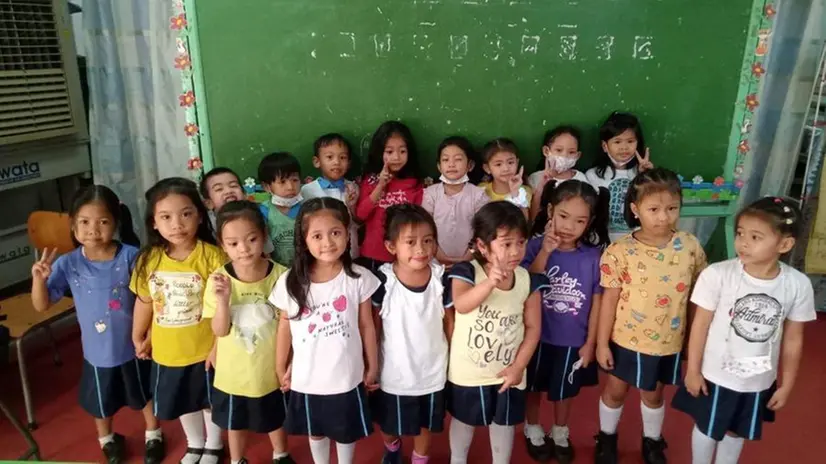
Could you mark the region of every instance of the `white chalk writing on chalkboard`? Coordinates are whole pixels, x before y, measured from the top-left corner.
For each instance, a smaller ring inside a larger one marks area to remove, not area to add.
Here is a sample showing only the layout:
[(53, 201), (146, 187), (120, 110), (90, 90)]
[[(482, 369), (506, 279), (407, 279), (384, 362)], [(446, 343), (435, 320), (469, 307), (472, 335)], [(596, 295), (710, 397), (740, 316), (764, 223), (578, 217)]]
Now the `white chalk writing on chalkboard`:
[(496, 61), (499, 59), (502, 48), (501, 42), (503, 38), (498, 34), (485, 34), (485, 42), (486, 46), (483, 52), (483, 57), (492, 61)]
[(373, 39), (376, 57), (386, 57), (391, 50), (391, 34), (373, 34)]
[(596, 48), (602, 53), (596, 57), (599, 60), (610, 60), (612, 56), (612, 51), (614, 44), (615, 36), (605, 35), (597, 38), (597, 44)]
[(356, 40), (355, 33), (349, 32), (340, 32), (339, 35), (345, 37), (349, 42), (350, 50), (341, 53), (338, 55), (342, 58), (350, 58), (355, 57), (356, 47)]
[(575, 35), (566, 35), (560, 37), (560, 44), (561, 48), (559, 54), (562, 59), (570, 61), (576, 60), (577, 56), (577, 43), (578, 37)]
[(522, 35), (522, 53), (524, 54), (526, 53), (537, 54), (540, 38), (539, 36), (532, 36)]
[(450, 38), (450, 47), (449, 47), (451, 59), (456, 60), (460, 60), (465, 58), (468, 52), (468, 35), (451, 35)]
[(635, 36), (633, 54), (633, 58), (641, 60), (649, 60), (655, 58), (651, 49), (652, 41), (652, 36)]
[(413, 39), (415, 50), (415, 57), (427, 60), (431, 60), (430, 50), (433, 44), (433, 43), (430, 39), (428, 34), (414, 34)]

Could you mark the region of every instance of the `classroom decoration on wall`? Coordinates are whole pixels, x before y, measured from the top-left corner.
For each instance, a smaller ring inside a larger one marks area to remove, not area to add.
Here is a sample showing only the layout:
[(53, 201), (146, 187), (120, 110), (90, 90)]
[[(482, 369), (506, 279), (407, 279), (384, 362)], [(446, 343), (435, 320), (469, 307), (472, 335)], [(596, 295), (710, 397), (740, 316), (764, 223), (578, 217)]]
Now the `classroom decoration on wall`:
[(186, 123), (182, 130), (187, 137), (189, 148), (189, 157), (187, 161), (187, 168), (194, 178), (200, 178), (203, 168), (203, 162), (201, 156), (200, 140), (201, 136), (199, 128), (196, 107), (195, 87), (194, 83), (192, 61), (190, 53), (190, 41), (189, 37), (190, 27), (187, 19), (185, 6), (182, 1), (174, 1), (175, 13), (170, 19), (170, 29), (178, 34), (176, 41), (176, 55), (174, 59), (174, 67), (181, 72), (182, 92), (178, 97), (178, 105), (185, 109)]

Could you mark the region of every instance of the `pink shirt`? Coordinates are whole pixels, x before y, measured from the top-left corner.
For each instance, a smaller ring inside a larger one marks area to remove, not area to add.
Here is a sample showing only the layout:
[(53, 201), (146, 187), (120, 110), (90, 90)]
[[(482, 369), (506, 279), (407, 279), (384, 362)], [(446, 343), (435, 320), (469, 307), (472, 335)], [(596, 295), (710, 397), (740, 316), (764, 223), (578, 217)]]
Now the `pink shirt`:
[(438, 183), (425, 189), (422, 204), (423, 208), (433, 215), (437, 228), (439, 245), (444, 253), (450, 258), (459, 258), (465, 255), (472, 237), (472, 219), (476, 212), (489, 201), (485, 190), (468, 182), (459, 193), (450, 196), (446, 195), (443, 184)]
[(383, 195), (375, 205), (370, 197), (378, 182), (378, 177), (370, 174), (360, 185), (360, 195), (356, 209), (356, 217), (365, 224), (365, 237), (361, 247), (361, 256), (384, 262), (393, 262), (393, 257), (384, 246), (384, 222), (387, 208), (394, 205), (407, 203), (422, 204), (422, 183), (417, 179), (408, 178), (400, 179), (394, 178), (386, 185)]

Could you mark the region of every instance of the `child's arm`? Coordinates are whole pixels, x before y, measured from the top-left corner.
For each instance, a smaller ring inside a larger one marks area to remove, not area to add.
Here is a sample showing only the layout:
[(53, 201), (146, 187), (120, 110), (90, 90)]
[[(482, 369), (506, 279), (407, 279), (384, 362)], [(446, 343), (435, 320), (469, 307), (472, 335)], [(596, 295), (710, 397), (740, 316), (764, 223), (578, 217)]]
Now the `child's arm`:
[(616, 316), (616, 310), (619, 299), (621, 288), (605, 288), (601, 300), (600, 308), (598, 312), (597, 337), (597, 359), (599, 363), (605, 370), (609, 370), (613, 369), (613, 359), (609, 346)]
[(140, 296), (136, 296), (133, 317), (132, 340), (136, 350), (136, 356), (141, 359), (150, 359), (151, 345), (151, 339), (149, 331), (151, 324), (153, 310), (152, 305), (152, 301), (144, 301)]
[(780, 385), (768, 403), (768, 408), (772, 410), (777, 410), (784, 407), (793, 388), (795, 383), (799, 368), (802, 351), (804, 336), (804, 322), (798, 321), (793, 321), (787, 319), (784, 324), (782, 339), (782, 373), (780, 379)]
[(702, 392), (703, 396), (708, 394), (708, 389), (702, 374), (702, 363), (705, 347), (707, 341), (709, 329), (714, 317), (714, 312), (695, 305), (691, 305), (696, 307), (690, 331), (691, 335), (688, 339), (687, 368), (685, 380), (685, 386), (691, 395), (697, 397)]
[(597, 342), (597, 337), (601, 300), (602, 302), (602, 294), (593, 294), (591, 308), (588, 320), (588, 326), (585, 344), (580, 348), (579, 353), (583, 368), (587, 367), (594, 359)]
[(57, 252), (56, 247), (50, 253), (48, 249), (44, 249), (40, 259), (34, 263), (31, 270), (32, 278), (32, 288), (31, 295), (32, 305), (36, 312), (40, 312), (44, 311), (50, 307), (51, 303), (50, 293), (48, 283), (49, 279), (59, 287), (60, 293), (64, 293), (68, 286), (68, 282), (59, 265), (52, 266)]
[(369, 299), (359, 304), (359, 329), (362, 340), (365, 359), (365, 375), (364, 380), (365, 388), (369, 391), (375, 390), (379, 387), (377, 383), (378, 373), (378, 346), (376, 329), (373, 319), (372, 303)]
[(288, 375), (288, 367), (291, 349), (292, 349), (292, 339), (289, 319), (286, 311), (282, 311), (278, 326), (276, 341), (276, 374), (281, 386), (281, 390), (285, 392), (290, 390), (291, 380), (290, 375)]
[(204, 303), (205, 310), (204, 315), (205, 318), (211, 318), (211, 325), (213, 332), (216, 337), (223, 337), (229, 334), (231, 322), (230, 311), (230, 296), (231, 292), (230, 288), (231, 282), (224, 274), (216, 273), (209, 278), (205, 292)]
[(499, 377), (505, 377), (499, 392), (504, 392), (509, 388), (519, 384), (522, 380), (523, 373), (535, 351), (540, 339), (541, 325), (541, 314), (540, 310), (541, 302), (541, 291), (534, 291), (525, 302), (524, 306), (523, 321), (525, 326), (524, 337), (513, 362), (506, 369), (499, 373)]
[(470, 312), (479, 307), (484, 300), (487, 299), (497, 284), (493, 279), (488, 278), (479, 284), (475, 285), (454, 277), (451, 281), (453, 300), (453, 308), (460, 314), (465, 314)]
[(535, 191), (531, 201), (530, 212), (530, 222), (534, 221), (540, 212), (541, 208), (541, 204), (542, 190), (544, 187), (545, 183), (541, 182), (538, 186), (537, 190)]
[(448, 348), (450, 345), (455, 325), (455, 311), (451, 308), (444, 308), (443, 325), (443, 329), (445, 333), (448, 344)]

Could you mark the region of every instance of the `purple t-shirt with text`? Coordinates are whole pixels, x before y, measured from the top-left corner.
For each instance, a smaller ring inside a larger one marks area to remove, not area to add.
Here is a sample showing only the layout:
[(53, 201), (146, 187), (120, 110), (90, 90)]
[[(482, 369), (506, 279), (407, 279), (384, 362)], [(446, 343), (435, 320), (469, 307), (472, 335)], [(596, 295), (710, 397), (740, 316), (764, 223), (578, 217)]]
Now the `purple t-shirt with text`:
[[(587, 339), (588, 321), (592, 304), (592, 295), (601, 294), (599, 262), (602, 253), (599, 249), (585, 245), (581, 245), (574, 250), (566, 251), (555, 250), (550, 256), (545, 266), (545, 273), (550, 283), (549, 289), (543, 292), (541, 341), (552, 345), (570, 347), (581, 347)], [(528, 269), (541, 250), (543, 238), (541, 236), (530, 239), (522, 265)]]

